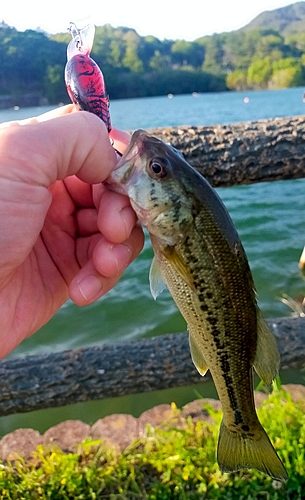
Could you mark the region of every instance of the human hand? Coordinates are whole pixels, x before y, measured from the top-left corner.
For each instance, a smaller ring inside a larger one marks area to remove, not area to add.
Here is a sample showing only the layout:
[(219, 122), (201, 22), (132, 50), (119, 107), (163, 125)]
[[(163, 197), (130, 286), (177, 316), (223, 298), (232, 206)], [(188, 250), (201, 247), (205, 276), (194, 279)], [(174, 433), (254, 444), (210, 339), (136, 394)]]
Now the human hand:
[[(100, 119), (87, 112), (73, 112), (74, 108), (70, 105), (32, 119), (16, 123), (4, 124), (0, 129), (0, 312), (1, 324), (0, 357), (5, 356), (25, 338), (33, 333), (46, 323), (69, 297), (79, 306), (91, 303), (106, 293), (120, 278), (124, 270), (139, 253), (143, 245), (143, 234), (127, 197), (110, 191), (102, 184), (116, 164), (116, 155), (110, 143), (106, 128)], [(128, 136), (124, 133), (114, 129), (112, 133), (116, 148), (121, 151), (128, 142)]]

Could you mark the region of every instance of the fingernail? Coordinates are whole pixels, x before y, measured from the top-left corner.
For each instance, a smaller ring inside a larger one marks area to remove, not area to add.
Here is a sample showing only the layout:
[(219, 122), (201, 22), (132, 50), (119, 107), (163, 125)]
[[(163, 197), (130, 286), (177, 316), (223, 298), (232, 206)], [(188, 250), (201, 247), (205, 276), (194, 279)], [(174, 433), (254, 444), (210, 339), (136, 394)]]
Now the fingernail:
[(102, 289), (102, 284), (100, 280), (100, 279), (93, 275), (88, 275), (82, 280), (78, 283), (79, 290), (81, 294), (86, 301), (90, 301), (96, 298), (101, 293)]
[(131, 250), (127, 245), (121, 244), (117, 244), (112, 248), (113, 255), (117, 263), (118, 272), (119, 272), (123, 269), (125, 269), (130, 262), (131, 258)]

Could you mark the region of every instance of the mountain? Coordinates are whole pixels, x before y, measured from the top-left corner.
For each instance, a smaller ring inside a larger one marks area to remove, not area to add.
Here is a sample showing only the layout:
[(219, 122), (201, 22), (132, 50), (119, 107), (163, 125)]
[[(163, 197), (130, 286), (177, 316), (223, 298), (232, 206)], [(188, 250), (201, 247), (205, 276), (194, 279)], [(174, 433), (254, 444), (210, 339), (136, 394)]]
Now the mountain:
[(305, 2), (303, 1), (270, 11), (266, 11), (260, 14), (244, 27), (241, 29), (249, 31), (255, 29), (271, 29), (277, 31), (284, 36), (301, 32), (305, 33)]

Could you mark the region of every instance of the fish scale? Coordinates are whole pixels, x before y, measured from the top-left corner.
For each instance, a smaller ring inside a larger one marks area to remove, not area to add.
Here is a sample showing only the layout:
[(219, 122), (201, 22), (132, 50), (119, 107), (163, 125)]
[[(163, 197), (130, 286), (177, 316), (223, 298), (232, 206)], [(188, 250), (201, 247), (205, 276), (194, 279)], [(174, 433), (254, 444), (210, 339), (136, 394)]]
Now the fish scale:
[[(228, 295), (219, 293), (220, 287), (215, 287), (215, 262), (210, 262), (209, 266), (206, 259), (204, 267), (198, 265), (202, 260), (197, 258), (203, 248), (198, 249), (197, 245), (191, 245), (190, 242), (199, 240), (188, 236), (184, 243), (176, 246), (176, 251), (183, 253), (183, 259), (190, 268), (196, 293), (179, 277), (180, 284), (177, 288), (177, 276), (165, 259), (161, 262), (161, 270), (166, 277), (166, 281), (170, 291), (188, 325), (189, 329), (196, 333), (200, 341), (205, 343), (205, 358), (213, 376), (218, 392), (222, 394), (222, 399), (226, 421), (241, 425), (249, 420), (248, 413), (253, 411), (253, 397), (250, 402), (248, 397), (251, 393), (252, 379), (250, 372), (253, 363), (256, 345), (255, 335), (249, 338), (244, 347), (244, 352), (242, 352), (241, 338), (236, 331), (236, 321), (234, 321), (234, 337), (227, 335), (232, 331), (230, 319), (227, 315), (220, 319), (219, 303), (223, 306)], [(251, 320), (248, 309), (246, 317), (247, 323), (251, 322), (251, 329), (256, 327), (256, 312), (254, 308)], [(227, 349), (233, 352), (233, 358), (238, 360), (238, 364), (228, 363)], [(240, 303), (238, 309), (242, 312), (246, 304)], [(248, 325), (243, 322), (240, 327), (248, 330)], [(238, 387), (238, 393), (232, 384), (233, 379)], [(244, 396), (246, 392), (247, 398), (242, 397), (240, 402), (238, 399), (240, 395)], [(183, 289), (183, 293), (176, 294), (177, 290)], [(238, 377), (241, 372), (243, 375), (240, 381)], [(234, 268), (230, 272), (234, 277)], [(213, 276), (209, 277), (208, 269)], [(153, 247), (157, 246), (153, 239)], [(231, 377), (231, 371), (236, 372)], [(232, 310), (225, 307), (225, 311)], [(244, 376), (247, 371), (249, 376)], [(239, 353), (239, 358), (235, 355)], [(213, 365), (217, 366), (213, 370)]]
[(255, 410), (253, 390), (253, 368), (265, 383), (270, 385), (278, 370), (279, 357), (274, 337), (264, 321), (257, 305), (253, 281), (249, 265), (237, 232), (227, 211), (217, 194), (202, 176), (192, 168), (176, 150), (142, 131), (138, 131), (133, 134), (130, 145), (109, 179), (109, 184), (113, 189), (127, 194), (140, 221), (148, 229), (155, 255), (150, 275), (152, 293), (155, 298), (162, 289), (162, 278), (167, 285), (172, 296), (188, 325), (191, 353), (193, 361), (202, 376), (210, 369), (223, 409), (223, 421), (221, 425), (216, 458), (222, 471), (233, 471), (245, 468), (255, 468), (277, 479), (286, 480), (287, 474), (284, 467), (259, 421)]

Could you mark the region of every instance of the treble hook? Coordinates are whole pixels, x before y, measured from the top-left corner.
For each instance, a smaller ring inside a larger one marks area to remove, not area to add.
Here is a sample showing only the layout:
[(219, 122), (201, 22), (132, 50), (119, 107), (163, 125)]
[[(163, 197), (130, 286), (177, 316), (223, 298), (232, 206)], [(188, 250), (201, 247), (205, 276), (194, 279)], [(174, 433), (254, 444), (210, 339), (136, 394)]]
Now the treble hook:
[(70, 24), (67, 30), (68, 31), (75, 42), (76, 46), (76, 47), (80, 51), (83, 46), (83, 42), (81, 34), (81, 30), (79, 30), (74, 22), (70, 22)]

